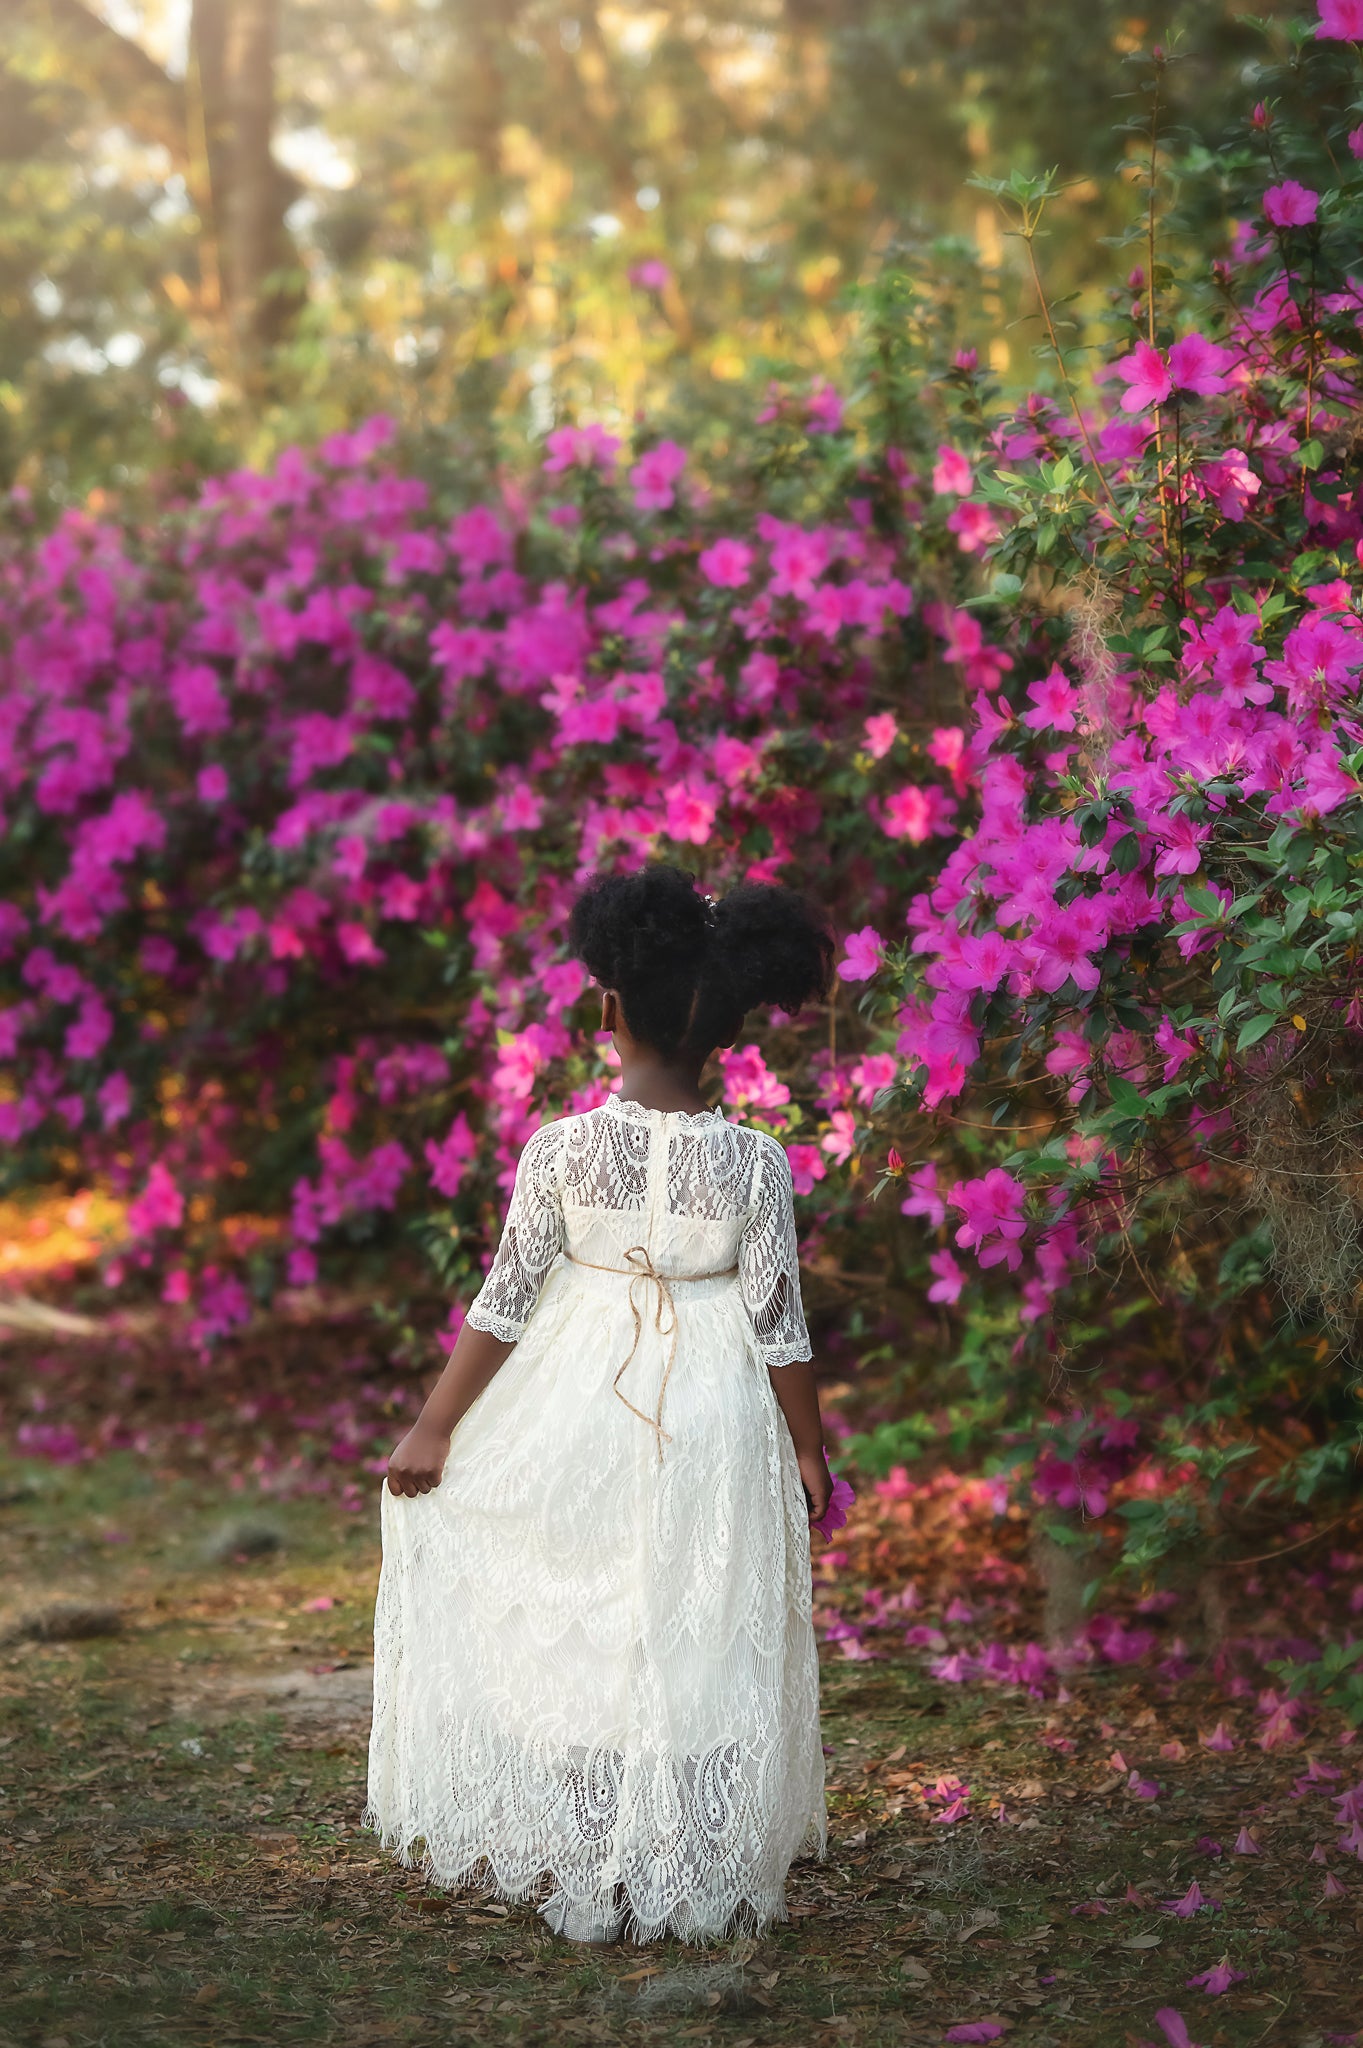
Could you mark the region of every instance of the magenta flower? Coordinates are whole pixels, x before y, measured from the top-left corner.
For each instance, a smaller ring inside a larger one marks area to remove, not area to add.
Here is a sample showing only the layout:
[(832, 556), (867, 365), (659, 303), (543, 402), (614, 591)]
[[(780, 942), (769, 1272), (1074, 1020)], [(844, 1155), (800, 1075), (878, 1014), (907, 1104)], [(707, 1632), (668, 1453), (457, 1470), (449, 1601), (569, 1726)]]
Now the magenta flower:
[(1163, 1902), (1162, 1909), (1181, 1919), (1189, 1918), (1206, 1909), (1217, 1911), (1217, 1902), (1205, 1898), (1201, 1891), (1198, 1881), (1194, 1878), (1185, 1894), (1179, 1900)]
[(821, 382), (806, 399), (806, 429), (811, 434), (833, 434), (841, 429), (843, 422), (843, 404), (837, 392), (828, 382)]
[(1318, 0), (1319, 18), (1316, 33), (1317, 39), (1363, 41), (1363, 0)]
[(946, 2042), (966, 2044), (987, 2043), (1000, 2039), (1007, 2030), (1009, 2023), (1000, 2017), (959, 2023), (948, 2028), (943, 2037)]
[(1274, 226), (1285, 227), (1309, 225), (1317, 219), (1319, 194), (1295, 180), (1288, 179), (1266, 190), (1263, 200), (1263, 209), (1266, 217)]
[(813, 1192), (816, 1183), (825, 1179), (827, 1169), (823, 1153), (817, 1145), (797, 1143), (791, 1143), (786, 1148), (788, 1162), (791, 1166), (794, 1192), (799, 1195), (807, 1195)]
[(685, 450), (675, 441), (665, 440), (641, 457), (629, 473), (636, 509), (643, 511), (670, 509), (676, 501), (675, 485), (686, 466), (687, 458)]
[(665, 829), (670, 838), (700, 846), (710, 839), (718, 806), (718, 792), (713, 785), (703, 780), (689, 780), (669, 786), (664, 793), (666, 806)]
[(1124, 411), (1134, 413), (1162, 403), (1169, 397), (1173, 387), (1170, 371), (1163, 357), (1149, 342), (1141, 340), (1131, 354), (1117, 361), (1113, 366), (1115, 372), (1128, 387), (1120, 402)]
[(935, 1277), (927, 1292), (927, 1300), (943, 1305), (954, 1305), (958, 1300), (968, 1278), (949, 1250), (939, 1250), (930, 1255), (928, 1264)]
[(1061, 668), (1055, 664), (1045, 677), (1029, 685), (1027, 694), (1035, 708), (1023, 714), (1022, 723), (1035, 730), (1072, 731), (1076, 728), (1076, 693)]
[(144, 1191), (127, 1208), (127, 1222), (130, 1234), (135, 1238), (149, 1237), (161, 1229), (178, 1229), (183, 1221), (185, 1206), (183, 1195), (165, 1166), (157, 1161), (152, 1165)]
[(963, 1223), (956, 1233), (955, 1242), (964, 1249), (975, 1249), (979, 1264), (985, 1268), (1006, 1260), (1011, 1270), (1021, 1261), (1014, 1244), (1024, 1235), (1026, 1227), (1023, 1210), (1027, 1193), (1021, 1183), (1003, 1169), (994, 1167), (981, 1177), (956, 1183), (948, 1193), (948, 1202), (963, 1216)]
[(1232, 351), (1210, 341), (1199, 333), (1191, 333), (1174, 343), (1169, 352), (1169, 370), (1174, 387), (1205, 396), (1218, 394), (1226, 389), (1226, 373), (1236, 361)]
[(946, 1207), (938, 1187), (938, 1169), (936, 1163), (931, 1161), (916, 1168), (909, 1178), (910, 1192), (901, 1203), (901, 1214), (922, 1216), (932, 1228), (939, 1227), (946, 1219)]
[(898, 721), (893, 713), (887, 712), (868, 717), (864, 723), (866, 749), (874, 759), (881, 759), (891, 750), (899, 733)]
[(629, 281), (639, 288), (654, 291), (663, 291), (671, 281), (672, 273), (668, 265), (658, 257), (644, 259), (631, 266), (628, 272)]
[(1165, 2036), (1170, 2048), (1201, 2048), (1201, 2044), (1192, 2041), (1182, 2015), (1175, 2008), (1158, 2008), (1154, 2015), (1155, 2021)]
[(1188, 1988), (1200, 1988), (1209, 1996), (1223, 1995), (1234, 1983), (1244, 1980), (1247, 1973), (1232, 1968), (1224, 1956), (1217, 1964), (1185, 1980)]
[(1210, 1735), (1204, 1735), (1200, 1737), (1201, 1746), (1212, 1752), (1223, 1753), (1233, 1751), (1237, 1746), (1235, 1739), (1223, 1720), (1219, 1720)]
[(545, 440), (549, 453), (543, 465), (546, 474), (560, 474), (575, 468), (584, 469), (598, 468), (608, 474), (614, 467), (621, 440), (594, 423), (582, 428), (567, 426), (551, 431)]
[(753, 559), (753, 550), (742, 542), (724, 537), (701, 552), (698, 559), (698, 566), (706, 581), (718, 588), (740, 588), (750, 577)]
[(1247, 1827), (1242, 1827), (1233, 1846), (1234, 1853), (1245, 1855), (1259, 1855), (1261, 1851), (1258, 1843)]
[(938, 450), (931, 480), (933, 491), (940, 495), (964, 496), (972, 489), (974, 481), (973, 470), (966, 457), (959, 451), (949, 445), (941, 445)]
[(846, 938), (843, 958), (837, 965), (838, 978), (848, 982), (869, 980), (878, 972), (883, 952), (883, 943), (878, 932), (869, 924)]
[(832, 1491), (827, 1509), (822, 1517), (812, 1523), (811, 1527), (815, 1529), (827, 1539), (831, 1539), (834, 1531), (846, 1524), (849, 1510), (854, 1503), (856, 1496), (849, 1482), (840, 1475), (834, 1475)]

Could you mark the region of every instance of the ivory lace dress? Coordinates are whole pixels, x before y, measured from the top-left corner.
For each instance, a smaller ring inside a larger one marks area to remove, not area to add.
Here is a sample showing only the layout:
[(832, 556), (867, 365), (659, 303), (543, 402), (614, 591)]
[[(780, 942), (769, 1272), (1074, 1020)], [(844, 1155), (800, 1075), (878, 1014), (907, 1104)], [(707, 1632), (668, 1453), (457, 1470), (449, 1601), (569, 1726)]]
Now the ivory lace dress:
[(425, 1869), (444, 1885), (477, 1878), (505, 1897), (529, 1897), (550, 1877), (549, 1924), (627, 1926), (640, 1942), (667, 1932), (698, 1941), (784, 1917), (784, 1878), (796, 1853), (824, 1850), (826, 1827), (806, 1508), (796, 1458), (766, 1370), (811, 1356), (799, 1292), (790, 1167), (777, 1141), (711, 1113), (658, 1112), (613, 1095), (602, 1107), (542, 1126), (524, 1149), (499, 1250), (467, 1320), (516, 1347), (457, 1427), (441, 1484), (415, 1500), (382, 1491), (383, 1562), (375, 1618), (375, 1692), (366, 1821), (409, 1865), (423, 1841)]

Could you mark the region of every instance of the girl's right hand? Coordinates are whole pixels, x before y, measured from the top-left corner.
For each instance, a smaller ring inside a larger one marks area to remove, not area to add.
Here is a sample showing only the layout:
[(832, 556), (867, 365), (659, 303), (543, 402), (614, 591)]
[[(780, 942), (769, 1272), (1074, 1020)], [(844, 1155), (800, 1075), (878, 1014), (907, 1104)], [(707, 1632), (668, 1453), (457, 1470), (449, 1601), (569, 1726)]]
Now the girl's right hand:
[(832, 1494), (832, 1478), (821, 1448), (817, 1453), (798, 1455), (798, 1464), (809, 1510), (809, 1519), (812, 1525), (826, 1514)]
[(396, 1446), (388, 1462), (387, 1484), (393, 1494), (410, 1498), (416, 1498), (434, 1489), (440, 1483), (450, 1446), (450, 1436), (431, 1429), (418, 1421)]

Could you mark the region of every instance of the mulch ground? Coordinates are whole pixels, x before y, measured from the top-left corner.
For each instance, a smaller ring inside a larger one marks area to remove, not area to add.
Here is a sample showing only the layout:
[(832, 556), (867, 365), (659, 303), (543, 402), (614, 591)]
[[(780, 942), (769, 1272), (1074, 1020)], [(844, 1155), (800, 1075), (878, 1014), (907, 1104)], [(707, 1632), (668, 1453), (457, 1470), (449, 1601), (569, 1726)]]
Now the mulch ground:
[[(1351, 2041), (1362, 2022), (1363, 1868), (1341, 1849), (1331, 1798), (1363, 1774), (1337, 1723), (1318, 1716), (1282, 1747), (1259, 1747), (1262, 1713), (1189, 1656), (1175, 1681), (1153, 1663), (1082, 1665), (1044, 1694), (935, 1678), (898, 1627), (828, 1644), (824, 1680), (832, 1829), (828, 1861), (792, 1873), (789, 1920), (764, 1937), (697, 1951), (674, 1944), (581, 1951), (547, 1936), (530, 1908), (441, 1892), (393, 1864), (361, 1830), (370, 1618), (378, 1563), (376, 1516), (321, 1499), (255, 1504), (217, 1480), (177, 1478), (128, 1453), (81, 1465), (0, 1463), (0, 1603), (14, 1620), (55, 1598), (113, 1607), (118, 1632), (73, 1640), (12, 1639), (0, 1652), (0, 1811), (9, 1852), (0, 1885), (0, 2048), (120, 2048), (131, 2043), (624, 2042), (923, 2044), (971, 2038), (1070, 2048), (1178, 2039), (1230, 2047)], [(820, 1600), (858, 1607), (876, 1571), (890, 1584), (913, 1564), (930, 1619), (965, 1572), (960, 1525), (920, 1517), (917, 1552), (868, 1505), (841, 1566), (823, 1570)], [(1222, 1961), (1242, 1974), (1221, 1997), (1186, 1983)], [(1198, 1738), (1221, 1720), (1237, 1746), (1209, 1752)]]

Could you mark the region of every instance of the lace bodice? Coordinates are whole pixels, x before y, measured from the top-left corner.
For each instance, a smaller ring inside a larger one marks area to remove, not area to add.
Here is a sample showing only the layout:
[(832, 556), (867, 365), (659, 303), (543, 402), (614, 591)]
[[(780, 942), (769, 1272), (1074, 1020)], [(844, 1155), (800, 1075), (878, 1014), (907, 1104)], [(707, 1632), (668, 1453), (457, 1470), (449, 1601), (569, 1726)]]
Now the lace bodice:
[(521, 1338), (555, 1261), (565, 1252), (583, 1265), (623, 1269), (633, 1248), (643, 1247), (659, 1272), (674, 1280), (735, 1268), (763, 1361), (775, 1367), (811, 1357), (800, 1292), (791, 1171), (782, 1145), (765, 1133), (731, 1123), (718, 1112), (662, 1112), (613, 1095), (595, 1110), (547, 1123), (529, 1139), (522, 1155), (502, 1237), (487, 1277), (468, 1313), (469, 1324), (512, 1343)]

